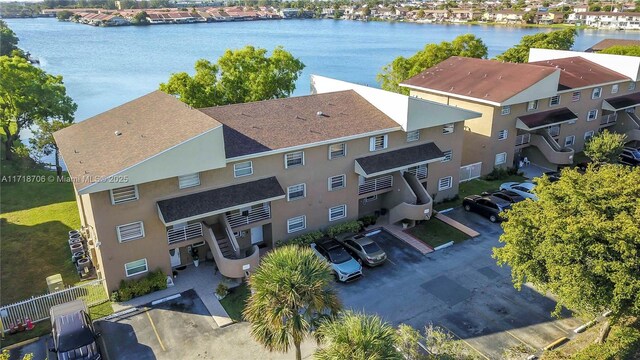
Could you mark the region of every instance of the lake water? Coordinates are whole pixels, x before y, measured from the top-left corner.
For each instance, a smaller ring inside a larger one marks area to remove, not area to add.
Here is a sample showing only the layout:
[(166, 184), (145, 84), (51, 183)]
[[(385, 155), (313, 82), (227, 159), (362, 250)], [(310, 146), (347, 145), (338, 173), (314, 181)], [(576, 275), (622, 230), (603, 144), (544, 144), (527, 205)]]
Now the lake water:
[[(423, 48), (427, 43), (450, 41), (460, 34), (472, 33), (480, 37), (488, 45), (490, 58), (497, 55), (519, 42), (522, 36), (551, 29), (458, 25), (446, 25), (326, 20), (290, 20), (133, 27), (100, 28), (46, 18), (34, 19), (6, 19), (20, 39), (19, 46), (40, 59), (42, 68), (50, 73), (63, 76), (69, 94), (78, 104), (76, 119), (80, 121), (154, 90), (174, 72), (185, 71), (192, 73), (195, 61), (201, 57), (215, 61), (227, 48), (239, 48), (249, 44), (270, 49), (280, 44), (305, 63), (306, 67), (297, 84), (295, 96), (309, 93), (309, 75), (313, 73), (377, 87), (375, 77), (382, 67), (400, 55), (408, 56)], [(640, 38), (640, 33), (615, 31), (586, 30), (580, 31), (574, 49), (583, 50), (605, 38)]]

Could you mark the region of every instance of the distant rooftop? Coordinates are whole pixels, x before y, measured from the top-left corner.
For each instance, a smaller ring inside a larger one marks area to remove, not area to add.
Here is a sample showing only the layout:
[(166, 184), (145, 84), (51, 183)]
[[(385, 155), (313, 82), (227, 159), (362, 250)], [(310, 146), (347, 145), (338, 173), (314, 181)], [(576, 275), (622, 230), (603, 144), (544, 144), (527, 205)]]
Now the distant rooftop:
[(528, 64), (560, 69), (560, 83), (557, 90), (564, 90), (613, 82), (629, 80), (629, 78), (623, 75), (598, 64), (580, 57), (565, 58), (532, 62)]
[(620, 39), (604, 39), (591, 47), (584, 52), (599, 52), (614, 46), (640, 46), (640, 40)]

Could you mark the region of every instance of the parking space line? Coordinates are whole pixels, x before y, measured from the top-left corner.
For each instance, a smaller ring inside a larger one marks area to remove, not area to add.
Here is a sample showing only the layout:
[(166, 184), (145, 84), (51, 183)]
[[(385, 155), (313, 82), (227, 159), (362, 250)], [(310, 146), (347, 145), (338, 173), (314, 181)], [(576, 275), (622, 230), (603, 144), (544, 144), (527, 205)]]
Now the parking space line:
[(533, 349), (538, 350), (535, 346), (533, 346), (520, 338), (508, 330), (504, 330), (507, 334), (511, 336), (520, 342), (524, 345)]
[(166, 351), (166, 349), (160, 337), (156, 327), (150, 315), (149, 316), (149, 311), (147, 311), (145, 312), (149, 320), (153, 330), (161, 347), (163, 351)]
[(473, 346), (470, 343), (463, 339), (454, 332), (445, 326), (441, 324), (437, 325), (445, 329), (455, 336), (457, 338), (468, 346), (475, 351), (482, 357), (487, 360), (491, 360), (489, 358)]
[(389, 259), (391, 258), (387, 258), (387, 261), (394, 265), (395, 266), (397, 266), (397, 264), (391, 260)]

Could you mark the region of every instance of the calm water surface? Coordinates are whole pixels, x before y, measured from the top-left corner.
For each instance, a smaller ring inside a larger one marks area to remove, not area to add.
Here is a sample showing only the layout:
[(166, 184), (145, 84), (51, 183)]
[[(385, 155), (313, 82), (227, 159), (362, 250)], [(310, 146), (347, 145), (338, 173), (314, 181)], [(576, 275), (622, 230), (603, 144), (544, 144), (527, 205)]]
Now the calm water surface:
[[(383, 66), (399, 55), (409, 56), (424, 47), (427, 43), (449, 41), (461, 34), (472, 33), (482, 38), (489, 48), (489, 56), (494, 57), (520, 41), (522, 35), (551, 30), (465, 25), (445, 25), (325, 20), (290, 20), (133, 27), (100, 28), (48, 19), (8, 19), (7, 22), (20, 38), (20, 46), (41, 60), (41, 66), (49, 73), (63, 75), (69, 93), (79, 106), (75, 118), (80, 121), (154, 90), (174, 72), (185, 71), (191, 72), (196, 59), (205, 58), (215, 61), (227, 48), (239, 48), (249, 44), (270, 49), (280, 44), (307, 65), (298, 83), (295, 96), (309, 93), (309, 75), (313, 73), (377, 87), (375, 76)], [(583, 50), (605, 38), (639, 38), (640, 34), (631, 32), (586, 30), (579, 33), (574, 49)]]

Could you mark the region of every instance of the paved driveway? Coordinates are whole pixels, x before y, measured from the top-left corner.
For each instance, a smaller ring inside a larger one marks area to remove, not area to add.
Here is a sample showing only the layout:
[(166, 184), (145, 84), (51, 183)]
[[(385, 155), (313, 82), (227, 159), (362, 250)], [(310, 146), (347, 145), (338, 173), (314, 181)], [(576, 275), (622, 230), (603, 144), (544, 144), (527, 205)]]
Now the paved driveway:
[(364, 279), (350, 284), (339, 284), (338, 288), (345, 307), (377, 314), (395, 324), (405, 323), (420, 329), (430, 323), (448, 328), (486, 359), (499, 359), (506, 348), (523, 343), (538, 350), (560, 337), (564, 336), (582, 323), (575, 318), (553, 319), (549, 315), (555, 306), (555, 302), (526, 287), (519, 293), (512, 286), (509, 268), (499, 268), (491, 257), (492, 248), (499, 245), (498, 239), (501, 229), (499, 224), (493, 224), (479, 215), (456, 209), (446, 215), (480, 232), (482, 236), (424, 256), (403, 242), (385, 235), (374, 237), (387, 252), (391, 261), (380, 268), (366, 269)]

